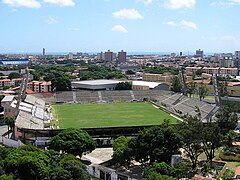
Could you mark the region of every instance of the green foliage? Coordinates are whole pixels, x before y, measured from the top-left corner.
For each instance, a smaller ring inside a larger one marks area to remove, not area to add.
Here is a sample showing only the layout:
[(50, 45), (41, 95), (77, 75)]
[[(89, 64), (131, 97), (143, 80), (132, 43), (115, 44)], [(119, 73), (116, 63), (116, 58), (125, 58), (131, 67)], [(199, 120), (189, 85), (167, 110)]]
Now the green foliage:
[(192, 164), (192, 168), (194, 169), (197, 165), (199, 155), (202, 153), (202, 149), (201, 144), (202, 143), (201, 134), (203, 128), (203, 124), (200, 118), (196, 117), (189, 116), (185, 118), (184, 117), (184, 121), (180, 123), (178, 131), (180, 134), (182, 138), (183, 145), (182, 147), (185, 151), (187, 156), (190, 160)]
[(167, 124), (164, 124), (160, 126), (156, 126), (149, 128), (147, 128), (140, 132), (139, 136), (136, 140), (135, 155), (135, 160), (141, 162), (149, 162), (151, 164), (157, 161), (160, 162), (170, 162), (171, 156), (172, 155), (178, 152), (179, 148), (181, 147), (181, 143), (179, 134), (175, 131), (175, 129)]
[(121, 136), (114, 140), (114, 141), (112, 145), (113, 149), (113, 154), (112, 159), (113, 157), (113, 162), (122, 166), (129, 166), (133, 156), (133, 150), (131, 144), (134, 143), (135, 139), (125, 138), (127, 137)]
[(182, 162), (174, 164), (174, 177), (178, 178), (176, 179), (187, 178), (187, 176), (189, 173), (190, 169), (189, 165), (185, 162)]
[(200, 100), (200, 101), (206, 97), (208, 90), (206, 86), (207, 85), (205, 85), (202, 83), (201, 82), (198, 86), (198, 92)]
[(231, 107), (227, 106), (224, 107), (219, 109), (215, 116), (216, 118), (217, 123), (220, 128), (222, 132), (225, 132), (223, 133), (230, 131), (228, 130), (232, 130), (236, 128), (237, 124), (237, 123), (239, 119), (237, 115), (233, 110)]
[(129, 82), (119, 82), (116, 86), (115, 90), (131, 90), (132, 88), (132, 84)]
[(13, 72), (8, 75), (8, 79), (20, 78), (20, 74), (16, 72)]
[(226, 170), (223, 175), (223, 180), (232, 180), (235, 175), (235, 172), (233, 170), (227, 169)]
[(177, 93), (177, 92), (181, 92), (182, 90), (182, 86), (180, 80), (181, 79), (177, 76), (174, 76), (172, 80), (171, 90)]
[(0, 176), (0, 180), (13, 180), (13, 177), (11, 175), (7, 175), (5, 174)]
[(232, 130), (230, 130), (224, 137), (223, 144), (228, 148), (230, 148), (234, 145), (231, 143), (235, 142), (239, 142), (240, 140), (240, 134), (235, 132)]
[(228, 95), (227, 87), (228, 85), (227, 81), (219, 81), (220, 92), (220, 96), (222, 96), (223, 97)]
[(148, 176), (143, 178), (143, 180), (177, 180), (177, 179), (170, 176), (158, 174), (157, 172), (152, 172), (148, 174)]
[(41, 77), (41, 76), (38, 72), (34, 71), (30, 71), (30, 74), (34, 75), (33, 76), (33, 80), (39, 81)]
[(168, 163), (162, 162), (160, 163), (155, 163), (151, 166), (148, 168), (144, 170), (144, 174), (143, 177), (149, 176), (147, 175), (153, 173), (151, 172), (156, 172), (162, 175), (166, 175), (171, 176), (174, 174), (174, 168), (167, 164)]
[(7, 180), (15, 179), (26, 180), (24, 179), (31, 180), (41, 180), (45, 179), (62, 180), (90, 180), (90, 177), (86, 170), (85, 166), (73, 155), (67, 155), (61, 154), (57, 152), (51, 151), (42, 151), (32, 146), (24, 146), (18, 149), (9, 149), (1, 147), (0, 150), (0, 165), (3, 169), (3, 174), (0, 179)]
[(200, 117), (196, 116), (195, 117), (191, 116), (187, 116), (184, 120), (178, 127), (179, 128), (179, 132), (181, 135), (183, 144), (182, 148), (184, 149), (186, 154), (189, 158), (192, 164), (192, 169), (196, 168), (198, 162), (198, 158), (201, 153), (204, 152), (207, 158), (207, 159), (210, 163), (210, 165), (212, 165), (212, 161), (215, 156), (215, 149), (216, 149), (221, 146), (222, 136), (220, 132), (220, 128), (218, 127), (216, 123), (214, 123), (210, 122), (204, 125)]
[(219, 148), (221, 145), (222, 136), (220, 132), (220, 128), (215, 123), (209, 122), (204, 127), (202, 133), (202, 147), (204, 152), (206, 156), (208, 161), (210, 162), (210, 166), (212, 167), (212, 161), (215, 156), (215, 149)]
[(198, 70), (197, 69), (195, 73), (197, 76), (201, 76), (203, 72), (203, 69), (199, 69)]
[(188, 93), (191, 99), (191, 95), (194, 94), (194, 93), (196, 89), (196, 87), (194, 82), (190, 82), (187, 86), (187, 95)]
[(63, 152), (70, 153), (70, 154), (82, 156), (82, 153), (87, 151), (91, 151), (95, 149), (95, 143), (91, 136), (85, 131), (77, 129), (65, 129), (57, 135), (52, 138), (49, 143), (49, 148), (54, 150), (58, 151), (62, 150)]
[(55, 89), (57, 90), (55, 91), (67, 91), (71, 90), (71, 83), (70, 79), (68, 75), (60, 71), (57, 71), (53, 70), (49, 72), (44, 78), (45, 81), (51, 81), (52, 83), (52, 88)]
[(134, 75), (135, 73), (135, 72), (131, 70), (127, 70), (126, 73), (128, 75)]
[(119, 79), (126, 78), (126, 75), (122, 74), (122, 72), (121, 71), (114, 68), (110, 68), (105, 66), (89, 65), (88, 67), (88, 71), (82, 72), (79, 74), (79, 78), (82, 80), (86, 80), (103, 79)]
[(178, 68), (170, 67), (159, 66), (157, 67), (143, 67), (144, 72), (149, 73), (157, 74), (170, 73), (174, 75), (178, 75), (179, 73), (179, 72)]

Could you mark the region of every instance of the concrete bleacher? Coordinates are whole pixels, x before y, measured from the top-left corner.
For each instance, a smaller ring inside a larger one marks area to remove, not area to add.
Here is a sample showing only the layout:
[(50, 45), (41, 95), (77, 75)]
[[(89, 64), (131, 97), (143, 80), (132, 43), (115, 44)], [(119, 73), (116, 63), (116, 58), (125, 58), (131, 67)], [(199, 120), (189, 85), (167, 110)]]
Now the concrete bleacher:
[[(50, 114), (50, 110), (46, 110), (48, 109), (44, 100), (41, 99), (31, 95), (27, 95), (23, 102), (21, 102), (19, 108), (19, 112), (15, 122), (16, 127), (20, 128), (39, 129), (43, 129), (48, 128), (49, 130), (50, 124), (50, 119), (51, 115)], [(14, 101), (11, 106), (16, 107), (16, 103)]]

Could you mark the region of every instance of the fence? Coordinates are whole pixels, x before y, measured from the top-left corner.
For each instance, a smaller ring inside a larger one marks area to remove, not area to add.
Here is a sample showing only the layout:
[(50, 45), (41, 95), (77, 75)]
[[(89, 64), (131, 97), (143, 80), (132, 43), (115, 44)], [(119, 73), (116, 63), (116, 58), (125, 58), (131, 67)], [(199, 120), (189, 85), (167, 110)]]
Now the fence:
[(9, 139), (3, 136), (0, 136), (0, 143), (4, 145), (4, 146), (18, 148), (24, 145), (20, 140), (16, 141), (16, 140)]

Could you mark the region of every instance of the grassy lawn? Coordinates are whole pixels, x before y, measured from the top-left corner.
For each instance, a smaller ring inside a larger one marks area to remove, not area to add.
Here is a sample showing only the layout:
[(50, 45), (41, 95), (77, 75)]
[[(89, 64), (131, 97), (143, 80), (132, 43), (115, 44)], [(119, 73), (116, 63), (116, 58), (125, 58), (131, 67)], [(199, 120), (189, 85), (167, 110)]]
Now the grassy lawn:
[(69, 104), (53, 105), (54, 111), (57, 117), (55, 117), (59, 120), (60, 128), (83, 128), (106, 127), (129, 126), (158, 125), (162, 123), (165, 119), (169, 119), (171, 123), (177, 123), (178, 120), (171, 116), (167, 113), (161, 110), (154, 107), (148, 103), (118, 103), (114, 104)]

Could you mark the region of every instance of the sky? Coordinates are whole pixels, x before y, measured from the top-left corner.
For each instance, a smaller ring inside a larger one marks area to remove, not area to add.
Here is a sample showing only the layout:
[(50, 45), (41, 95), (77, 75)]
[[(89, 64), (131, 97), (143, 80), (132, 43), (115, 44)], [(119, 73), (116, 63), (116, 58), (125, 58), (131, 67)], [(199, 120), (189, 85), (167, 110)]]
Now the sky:
[(202, 49), (206, 52), (233, 52), (240, 49), (240, 0), (134, 0), (0, 0), (0, 53), (18, 53), (41, 52), (43, 47), (48, 52), (97, 52), (111, 50), (115, 52), (122, 50), (129, 52), (195, 52), (196, 49)]

